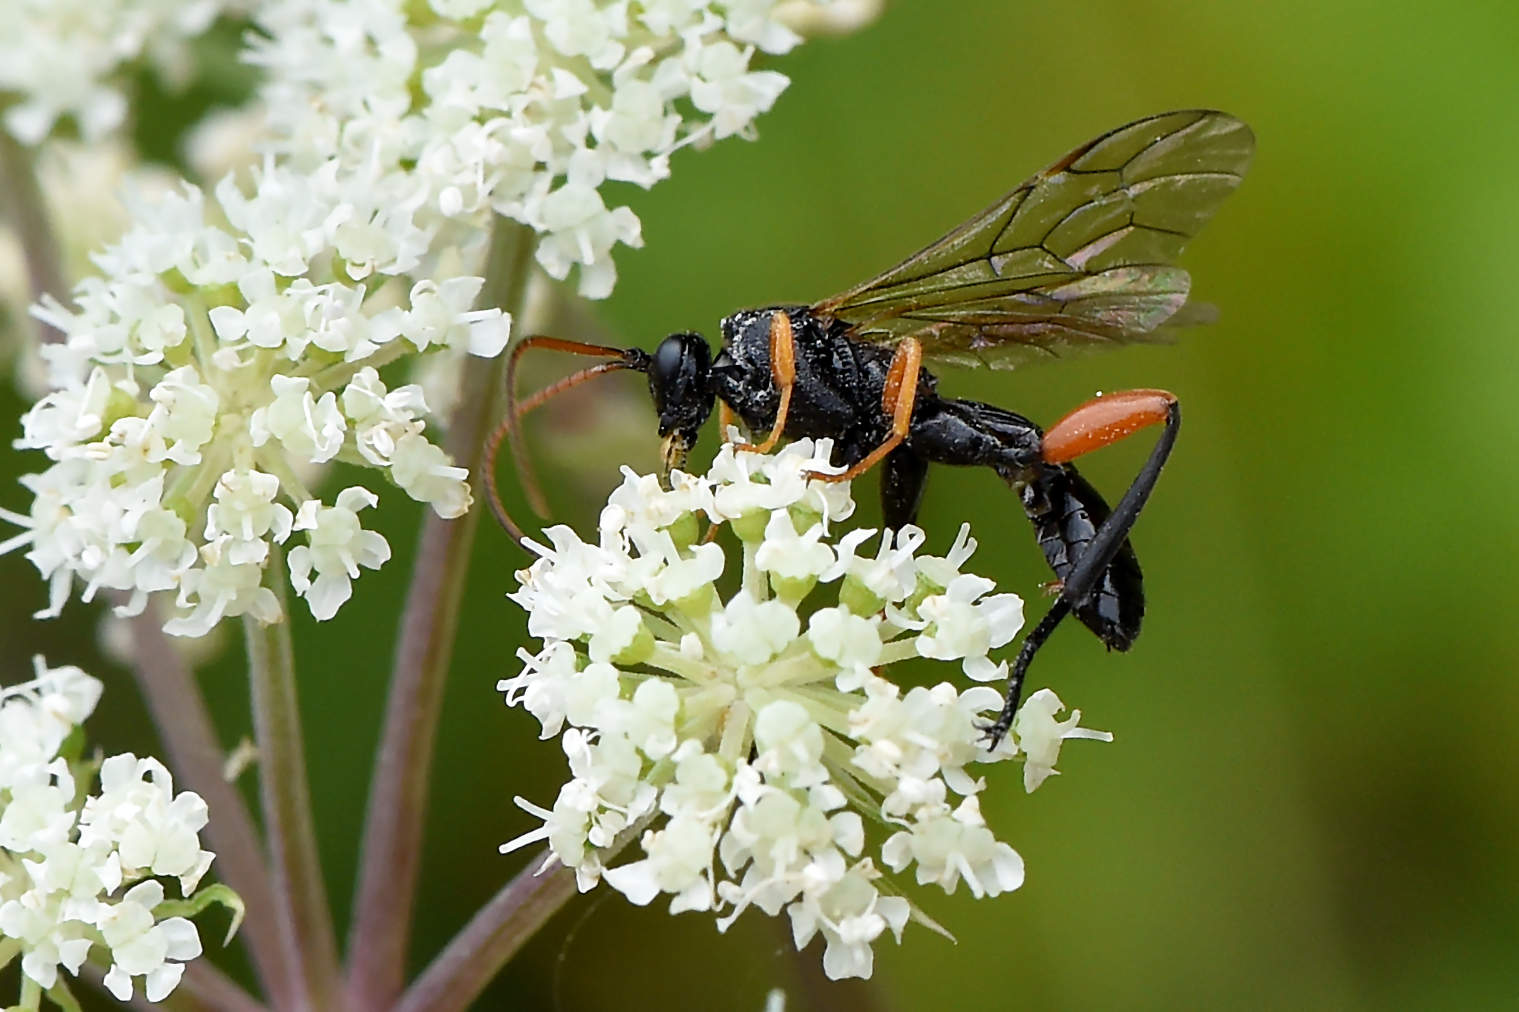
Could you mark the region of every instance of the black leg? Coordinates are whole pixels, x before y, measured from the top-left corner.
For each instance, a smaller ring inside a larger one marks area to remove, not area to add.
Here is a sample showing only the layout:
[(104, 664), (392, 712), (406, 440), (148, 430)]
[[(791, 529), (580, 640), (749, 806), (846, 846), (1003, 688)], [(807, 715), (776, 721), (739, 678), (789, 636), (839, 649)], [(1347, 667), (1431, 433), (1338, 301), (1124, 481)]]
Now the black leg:
[[(1020, 495), (1045, 557), (1061, 586), (1072, 577), (1075, 568), (1112, 512), (1100, 493), (1069, 464), (1043, 466), (1021, 484)], [(1143, 571), (1127, 538), (1085, 599), (1073, 604), (1072, 613), (1111, 649), (1127, 650), (1139, 634), (1144, 613)]]
[(1009, 731), (1020, 702), (1024, 678), (1035, 654), (1066, 615), (1088, 598), (1119, 551), (1153, 490), (1177, 437), (1180, 423), (1180, 406), (1174, 402), (1169, 407), (1164, 428), (1151, 453), (1135, 480), (1077, 561), (1065, 581), (1060, 595), (1036, 628), (1027, 636), (1011, 670), (1005, 704), (998, 719), (985, 731), (993, 749)]
[(915, 523), (926, 483), (929, 462), (903, 445), (896, 448), (885, 458), (881, 475), (880, 493), (884, 527), (899, 532), (904, 526)]

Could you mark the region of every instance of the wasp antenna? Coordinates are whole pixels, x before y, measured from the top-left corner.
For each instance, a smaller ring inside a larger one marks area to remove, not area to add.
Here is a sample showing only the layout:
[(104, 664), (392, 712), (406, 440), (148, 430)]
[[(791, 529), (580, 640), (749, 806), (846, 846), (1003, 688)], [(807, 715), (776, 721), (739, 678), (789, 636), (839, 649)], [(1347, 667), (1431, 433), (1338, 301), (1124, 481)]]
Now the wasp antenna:
[[(526, 454), (521, 442), (519, 420), (554, 397), (598, 375), (621, 370), (648, 372), (648, 355), (640, 349), (623, 349), (585, 344), (546, 337), (534, 337), (525, 340), (514, 349), (507, 366), (507, 401), (505, 415), (486, 442), (484, 462), (486, 485), (490, 509), (500, 525), (519, 546), (526, 548), (524, 533), (507, 512), (500, 498), (495, 476), (497, 455), (503, 438), (510, 442), (521, 482), (536, 510), (541, 516), (547, 512), (532, 476)], [(609, 355), (617, 358), (576, 372), (537, 392), (525, 401), (518, 403), (515, 394), (515, 368), (521, 353), (531, 347), (539, 347), (585, 355)]]
[(483, 461), (483, 468), (488, 504), (495, 519), (517, 545), (527, 551), (525, 534), (509, 515), (500, 499), (495, 476), (497, 451), (502, 438), (514, 427), (511, 413), (509, 409), (506, 416), (487, 439)]
[[(513, 420), (517, 393), (516, 372), (520, 358), (529, 350), (542, 349), (589, 356), (614, 358), (625, 357), (625, 351), (615, 347), (596, 345), (535, 334), (521, 341), (511, 351), (507, 364), (505, 381), (507, 400), (505, 417)], [(534, 512), (541, 517), (547, 514), (547, 505), (535, 479), (519, 430), (510, 425), (506, 433), (509, 437), (514, 465), (517, 470), (520, 483)]]

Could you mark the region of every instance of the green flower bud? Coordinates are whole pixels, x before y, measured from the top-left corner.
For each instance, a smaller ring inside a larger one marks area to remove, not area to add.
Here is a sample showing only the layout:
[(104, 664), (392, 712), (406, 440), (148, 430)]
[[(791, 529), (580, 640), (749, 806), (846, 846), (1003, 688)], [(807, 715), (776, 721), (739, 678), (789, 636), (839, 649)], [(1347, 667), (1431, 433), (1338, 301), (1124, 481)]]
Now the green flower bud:
[(795, 607), (806, 597), (817, 584), (817, 578), (813, 576), (798, 578), (790, 578), (781, 576), (771, 571), (769, 575), (770, 584), (776, 597), (789, 606)]
[(632, 642), (612, 658), (613, 664), (625, 666), (642, 664), (653, 656), (656, 646), (656, 640), (653, 634), (644, 623), (640, 624)]
[(739, 517), (732, 520), (730, 524), (736, 535), (745, 543), (762, 541), (770, 516), (770, 512), (763, 509), (755, 509), (746, 512)]
[(701, 536), (701, 529), (700, 524), (695, 514), (687, 512), (682, 514), (674, 521), (664, 528), (670, 535), (677, 549), (683, 551), (697, 543)]
[(885, 600), (868, 589), (862, 580), (851, 574), (845, 576), (841, 582), (839, 592), (839, 603), (854, 614), (864, 618), (878, 613), (884, 608)]

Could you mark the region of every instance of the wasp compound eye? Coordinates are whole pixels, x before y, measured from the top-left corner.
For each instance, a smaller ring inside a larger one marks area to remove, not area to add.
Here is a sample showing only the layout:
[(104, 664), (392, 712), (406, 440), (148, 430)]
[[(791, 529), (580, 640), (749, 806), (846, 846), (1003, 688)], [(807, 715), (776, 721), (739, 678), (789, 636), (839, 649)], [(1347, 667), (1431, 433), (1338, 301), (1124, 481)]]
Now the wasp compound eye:
[(668, 336), (657, 348), (648, 369), (650, 394), (660, 417), (659, 433), (663, 436), (675, 432), (688, 433), (691, 441), (712, 410), (715, 395), (710, 390), (711, 351), (704, 337), (694, 333), (681, 333)]

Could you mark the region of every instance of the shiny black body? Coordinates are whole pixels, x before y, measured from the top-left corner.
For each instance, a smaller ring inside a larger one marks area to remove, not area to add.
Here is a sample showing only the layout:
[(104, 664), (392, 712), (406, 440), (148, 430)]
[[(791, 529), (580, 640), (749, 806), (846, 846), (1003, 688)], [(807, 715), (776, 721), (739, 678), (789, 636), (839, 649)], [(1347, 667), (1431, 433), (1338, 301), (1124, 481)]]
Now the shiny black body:
[[(738, 312), (722, 321), (723, 346), (715, 360), (701, 335), (680, 333), (667, 338), (647, 363), (650, 388), (660, 419), (660, 434), (688, 448), (719, 398), (755, 433), (762, 436), (773, 426), (780, 400), (770, 362), (771, 320), (776, 312), (786, 312), (792, 325), (796, 375), (784, 433), (787, 438), (832, 438), (835, 464), (850, 467), (888, 438), (892, 421), (881, 406), (892, 350), (850, 338), (849, 327), (802, 306), (779, 306)], [(883, 523), (894, 530), (916, 521), (930, 464), (991, 467), (1019, 496), (1050, 566), (1064, 585), (1110, 513), (1107, 504), (1070, 464), (1048, 465), (1041, 457), (1042, 429), (1022, 416), (988, 404), (939, 396), (935, 376), (920, 369), (909, 434), (885, 459), (881, 481)], [(1126, 539), (1086, 594), (1069, 602), (1069, 609), (1111, 649), (1127, 650), (1139, 633), (1144, 607), (1141, 570)]]

